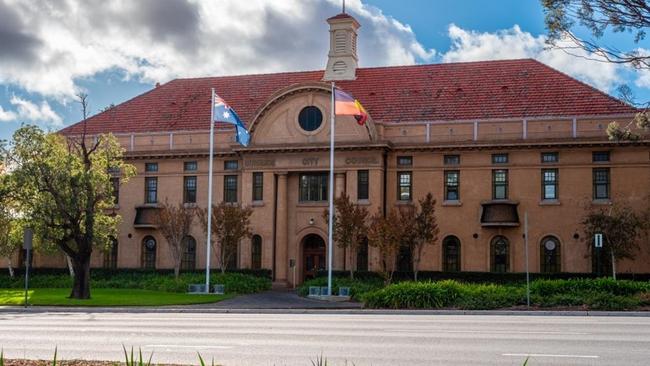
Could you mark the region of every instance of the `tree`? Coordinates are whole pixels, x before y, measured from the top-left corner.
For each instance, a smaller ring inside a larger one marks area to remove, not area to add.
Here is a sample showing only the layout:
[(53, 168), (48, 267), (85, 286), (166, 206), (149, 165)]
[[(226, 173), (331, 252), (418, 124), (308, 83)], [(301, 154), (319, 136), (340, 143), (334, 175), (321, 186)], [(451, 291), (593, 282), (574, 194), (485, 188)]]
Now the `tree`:
[(108, 169), (120, 169), (122, 176), (121, 183), (125, 183), (135, 172), (134, 166), (123, 162), (123, 150), (113, 135), (101, 135), (91, 138), (85, 134), (85, 125), (87, 104), (85, 95), (80, 95), (84, 118), (83, 123), (84, 130), (80, 136), (62, 136), (58, 134), (47, 134), (35, 126), (25, 126), (15, 131), (11, 149), (8, 154), (12, 167), (11, 177), (18, 191), (17, 195), (22, 215), (30, 223), (41, 242), (55, 245), (71, 259), (74, 271), (73, 287), (70, 294), (71, 299), (90, 299), (90, 259), (94, 247), (107, 247), (111, 242), (110, 238), (115, 236), (120, 217), (107, 211), (113, 207), (112, 186)]
[[(647, 31), (650, 27), (650, 4), (645, 0), (541, 0), (545, 13), (545, 22), (548, 33), (547, 43), (552, 47), (561, 49), (573, 55), (598, 61), (626, 65), (641, 70), (650, 71), (650, 52), (639, 47), (625, 51), (612, 46), (605, 45), (602, 41), (603, 35), (609, 31), (616, 33), (626, 33), (631, 35), (636, 45), (645, 39)], [(628, 88), (622, 88), (622, 98), (631, 104), (639, 106), (642, 110), (633, 119), (622, 126), (617, 122), (610, 123), (607, 131), (611, 140), (632, 140), (639, 139), (639, 135), (632, 131), (634, 124), (640, 129), (650, 129), (650, 101), (643, 103), (635, 103), (631, 97)], [(593, 38), (587, 39), (578, 37), (572, 30), (576, 24), (587, 28)], [(578, 54), (577, 51), (584, 51), (586, 55)]]
[(644, 227), (644, 224), (636, 213), (629, 207), (621, 205), (612, 205), (611, 207), (594, 210), (588, 213), (583, 220), (582, 223), (586, 236), (585, 241), (590, 251), (594, 244), (593, 239), (596, 233), (601, 233), (603, 236), (603, 246), (602, 251), (610, 255), (612, 270), (612, 275), (616, 280), (616, 261), (627, 258), (632, 259), (639, 249), (638, 239)]
[[(366, 208), (352, 203), (347, 194), (343, 195), (335, 199), (334, 203), (335, 207), (333, 239), (337, 245), (344, 250), (348, 258), (350, 278), (354, 278), (354, 269), (353, 262), (356, 257), (357, 251), (362, 241), (367, 234), (367, 224), (368, 212)], [(329, 210), (325, 210), (323, 216), (327, 222), (329, 218)]]
[[(212, 234), (211, 245), (216, 252), (219, 253), (218, 261), (222, 273), (225, 273), (228, 264), (236, 254), (238, 246), (241, 240), (252, 236), (252, 232), (250, 228), (250, 217), (252, 214), (252, 208), (248, 207), (242, 207), (221, 201), (220, 205), (213, 205), (211, 226)], [(207, 220), (208, 214), (207, 209), (198, 209), (198, 215), (206, 235), (208, 229)]]
[(176, 206), (171, 205), (167, 201), (159, 206), (156, 219), (158, 229), (168, 242), (174, 263), (174, 275), (178, 279), (180, 272), (181, 261), (184, 250), (185, 239), (189, 236), (192, 222), (196, 213), (196, 208), (190, 207), (180, 203)]
[(413, 228), (413, 239), (411, 242), (411, 252), (413, 256), (413, 268), (415, 281), (418, 281), (419, 264), (421, 260), (424, 247), (428, 245), (433, 245), (437, 241), (439, 230), (436, 220), (435, 213), (435, 207), (436, 201), (433, 197), (432, 193), (428, 193), (425, 198), (419, 200), (419, 209), (415, 212)]
[(4, 257), (6, 259), (9, 273), (12, 278), (14, 275), (12, 257), (22, 246), (22, 226), (20, 222), (6, 206), (0, 207), (0, 257)]
[(368, 227), (368, 233), (369, 245), (378, 249), (380, 254), (380, 266), (385, 283), (390, 285), (395, 268), (395, 259), (400, 247), (400, 235), (398, 223), (399, 219), (399, 215), (394, 207), (386, 217), (380, 210), (370, 218), (370, 223)]

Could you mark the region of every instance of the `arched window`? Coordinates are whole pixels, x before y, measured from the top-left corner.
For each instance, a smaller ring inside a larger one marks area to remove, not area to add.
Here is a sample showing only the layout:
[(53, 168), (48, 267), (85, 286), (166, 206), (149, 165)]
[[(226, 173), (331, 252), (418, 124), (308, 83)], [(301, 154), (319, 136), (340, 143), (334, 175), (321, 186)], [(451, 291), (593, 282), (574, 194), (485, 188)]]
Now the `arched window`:
[(181, 260), (181, 270), (194, 270), (196, 267), (196, 240), (191, 236), (187, 236), (183, 239), (182, 246), (182, 251), (183, 249)]
[(251, 268), (256, 270), (262, 268), (262, 239), (260, 235), (253, 235), (251, 242)]
[(545, 273), (555, 273), (561, 271), (560, 242), (556, 237), (552, 236), (545, 236), (540, 243), (540, 272)]
[(143, 239), (142, 246), (141, 263), (141, 267), (145, 269), (156, 269), (156, 256), (157, 244), (155, 239), (151, 236), (147, 236)]
[(491, 271), (494, 272), (504, 273), (509, 271), (509, 242), (505, 237), (501, 236), (497, 236), (492, 240), (491, 245)]
[(447, 236), (443, 241), (443, 271), (448, 272), (457, 272), (461, 270), (460, 265), (460, 260), (461, 256), (460, 251), (460, 243), (459, 239), (455, 236)]
[(105, 251), (104, 256), (104, 268), (109, 269), (117, 269), (118, 246), (118, 242), (117, 238), (112, 237), (110, 247)]
[(368, 264), (368, 238), (364, 237), (359, 245), (357, 249), (356, 258), (356, 271), (369, 271)]

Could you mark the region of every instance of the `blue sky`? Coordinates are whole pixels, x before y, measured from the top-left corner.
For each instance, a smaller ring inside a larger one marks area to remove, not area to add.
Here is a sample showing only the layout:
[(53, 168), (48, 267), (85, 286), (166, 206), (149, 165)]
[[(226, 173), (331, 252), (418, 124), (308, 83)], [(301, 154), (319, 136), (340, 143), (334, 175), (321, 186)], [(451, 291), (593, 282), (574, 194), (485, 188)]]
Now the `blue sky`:
[[(7, 139), (21, 123), (34, 123), (52, 131), (80, 120), (80, 111), (73, 97), (77, 91), (89, 93), (91, 114), (111, 104), (118, 104), (152, 88), (157, 81), (163, 83), (177, 77), (211, 76), (324, 68), (327, 50), (327, 26), (323, 20), (340, 11), (340, 0), (224, 1), (220, 2), (172, 0), (161, 2), (146, 0), (135, 2), (65, 0), (55, 5), (42, 1), (25, 3), (18, 0), (0, 0), (0, 44), (8, 45), (0, 54), (0, 139)], [(613, 95), (620, 84), (630, 85), (638, 100), (650, 100), (650, 75), (619, 67), (575, 58), (560, 51), (544, 51), (544, 13), (537, 0), (504, 0), (489, 2), (474, 0), (362, 0), (347, 0), (348, 11), (358, 19), (362, 26), (359, 38), (360, 62), (362, 66), (465, 61), (489, 59), (533, 57)], [(623, 49), (640, 47), (650, 50), (650, 44), (633, 44), (629, 35), (607, 34), (602, 40)], [(575, 29), (579, 37), (588, 35), (581, 29)]]

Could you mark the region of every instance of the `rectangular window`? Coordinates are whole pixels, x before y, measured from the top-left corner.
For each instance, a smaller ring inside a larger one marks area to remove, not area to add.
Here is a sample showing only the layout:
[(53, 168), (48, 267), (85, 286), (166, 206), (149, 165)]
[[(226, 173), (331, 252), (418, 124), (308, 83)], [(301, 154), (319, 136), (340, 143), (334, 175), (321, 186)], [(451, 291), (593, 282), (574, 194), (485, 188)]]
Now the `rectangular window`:
[(459, 165), (460, 163), (460, 155), (444, 155), (444, 165)]
[(358, 170), (357, 173), (357, 200), (369, 200), (369, 170)]
[(558, 169), (544, 169), (541, 171), (542, 177), (542, 200), (556, 200), (558, 197), (557, 189), (558, 189)]
[(184, 179), (184, 190), (183, 195), (184, 203), (196, 203), (197, 185), (197, 176), (185, 176)]
[(459, 192), (459, 171), (445, 171), (445, 201), (457, 201), (460, 199)]
[(408, 167), (412, 166), (412, 157), (410, 156), (398, 156), (397, 159), (397, 165), (401, 167)]
[(233, 203), (237, 202), (237, 181), (238, 175), (225, 175), (224, 178), (224, 201), (228, 203)]
[(599, 151), (597, 152), (593, 152), (592, 155), (592, 161), (595, 162), (609, 162), (610, 160), (610, 155), (609, 151)]
[(493, 176), (493, 199), (508, 199), (508, 170), (502, 169), (492, 170)]
[(224, 170), (236, 170), (239, 168), (238, 165), (238, 161), (236, 160), (228, 160), (224, 162)]
[(492, 163), (495, 164), (507, 164), (508, 162), (508, 154), (502, 153), (498, 154), (492, 154)]
[(157, 203), (157, 177), (146, 177), (145, 180), (145, 203)]
[(252, 200), (255, 201), (262, 201), (263, 199), (263, 173), (261, 172), (254, 172), (253, 175), (253, 185)]
[(610, 172), (609, 168), (597, 168), (593, 170), (593, 198), (598, 200), (603, 199), (609, 199), (610, 193)]
[(184, 171), (196, 171), (198, 166), (197, 162), (195, 161), (187, 161), (189, 162), (184, 162)]
[(158, 163), (145, 163), (145, 172), (157, 172), (158, 170)]
[(410, 201), (412, 192), (411, 193), (412, 187), (412, 172), (398, 172), (398, 200), (405, 201)]
[(328, 201), (328, 181), (329, 175), (326, 173), (306, 173), (300, 175), (300, 179), (299, 198), (301, 202), (311, 202)]
[(118, 177), (111, 177), (110, 179), (112, 190), (112, 196), (114, 200), (115, 205), (119, 204), (119, 193), (120, 181)]
[(541, 162), (544, 163), (557, 163), (559, 160), (559, 156), (557, 152), (543, 152), (545, 153), (541, 153)]

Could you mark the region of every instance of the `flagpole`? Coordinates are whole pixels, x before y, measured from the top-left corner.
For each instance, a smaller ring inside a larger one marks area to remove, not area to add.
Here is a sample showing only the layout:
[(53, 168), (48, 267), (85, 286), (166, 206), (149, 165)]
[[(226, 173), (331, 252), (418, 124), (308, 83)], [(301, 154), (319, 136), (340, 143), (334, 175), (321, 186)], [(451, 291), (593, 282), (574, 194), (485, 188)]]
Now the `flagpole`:
[(210, 268), (211, 246), (212, 212), (212, 199), (213, 161), (214, 137), (214, 97), (215, 93), (213, 87), (211, 90), (211, 109), (210, 130), (209, 153), (208, 199), (207, 230), (206, 255), (206, 270), (205, 289), (206, 293), (210, 293)]
[(329, 188), (329, 193), (328, 230), (328, 295), (332, 296), (332, 273), (333, 251), (334, 208), (333, 199), (334, 201), (334, 149), (335, 127), (335, 83), (331, 82), (331, 112), (330, 155), (330, 165)]

